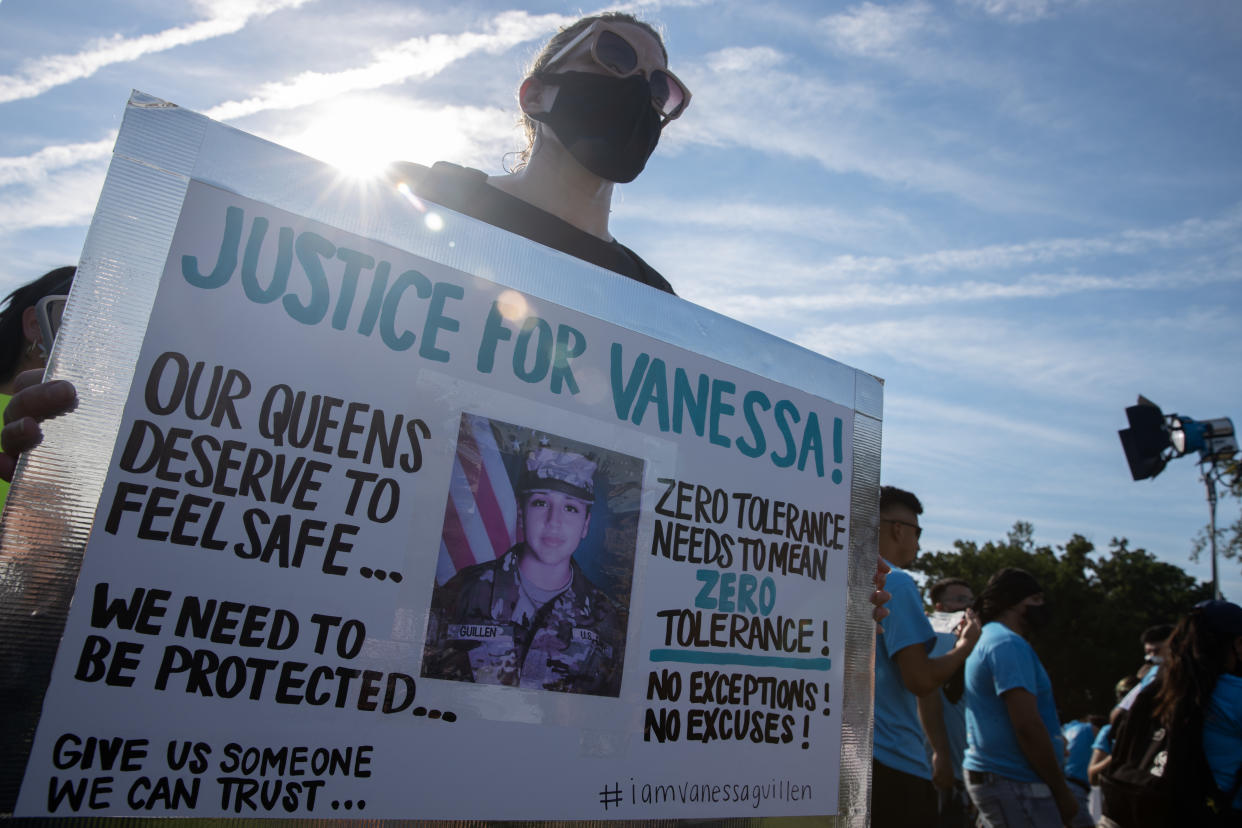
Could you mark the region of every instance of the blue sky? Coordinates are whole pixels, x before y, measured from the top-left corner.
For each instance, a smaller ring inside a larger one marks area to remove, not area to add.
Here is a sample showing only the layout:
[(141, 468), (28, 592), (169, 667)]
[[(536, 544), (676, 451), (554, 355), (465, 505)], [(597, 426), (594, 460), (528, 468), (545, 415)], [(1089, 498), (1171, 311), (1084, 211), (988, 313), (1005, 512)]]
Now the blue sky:
[[(883, 480), (917, 491), (926, 505), (924, 548), (1002, 537), (1015, 520), (1033, 521), (1038, 542), (1058, 544), (1080, 531), (1102, 548), (1116, 535), (1207, 578), (1208, 566), (1188, 562), (1191, 539), (1208, 515), (1193, 459), (1176, 460), (1156, 481), (1131, 482), (1116, 433), (1137, 392), (1191, 418), (1242, 417), (1242, 4), (1229, 0), (952, 0), (885, 3), (685, 0), (619, 5), (664, 27), (673, 69), (695, 93), (691, 108), (665, 134), (645, 173), (615, 198), (612, 231), (665, 274), (682, 296), (886, 379)], [(136, 88), (342, 166), (388, 159), (451, 160), (495, 172), (518, 143), (514, 96), (525, 64), (552, 30), (591, 8), (564, 3), (296, 0), (102, 1), (0, 0), (0, 290), (5, 292), (51, 267), (77, 260), (129, 89)], [(1223, 563), (1226, 596), (1242, 599), (1242, 565)]]

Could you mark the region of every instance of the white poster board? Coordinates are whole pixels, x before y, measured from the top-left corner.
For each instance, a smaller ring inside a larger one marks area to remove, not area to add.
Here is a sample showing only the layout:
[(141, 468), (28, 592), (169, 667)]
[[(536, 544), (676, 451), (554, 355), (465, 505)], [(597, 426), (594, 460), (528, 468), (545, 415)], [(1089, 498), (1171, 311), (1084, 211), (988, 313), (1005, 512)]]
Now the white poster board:
[[(870, 627), (857, 544), (855, 410), (677, 344), (523, 291), (365, 236), (192, 178), (188, 179), (110, 457), (16, 809), (17, 815), (588, 820), (833, 815), (841, 809), (842, 758), (860, 738), (845, 720), (847, 627)], [(572, 554), (572, 582), (559, 594), (535, 582)]]

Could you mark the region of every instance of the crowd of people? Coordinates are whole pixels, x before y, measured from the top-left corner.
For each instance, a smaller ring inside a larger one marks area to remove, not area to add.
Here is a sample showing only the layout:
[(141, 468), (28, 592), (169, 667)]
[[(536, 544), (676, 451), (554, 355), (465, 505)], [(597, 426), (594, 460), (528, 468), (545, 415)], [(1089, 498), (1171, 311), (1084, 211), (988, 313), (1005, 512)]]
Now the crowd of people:
[[(1096, 782), (1104, 793), (1100, 824), (1131, 826), (1150, 816), (1185, 826), (1237, 820), (1242, 759), (1242, 608), (1218, 600), (1191, 608), (1163, 645), (1154, 642), (1149, 668), (1111, 714), (1110, 726), (1091, 718), (1060, 724), (1050, 680), (1028, 638), (1049, 620), (1049, 603), (1038, 580), (1018, 568), (998, 571), (976, 595), (974, 585), (958, 580), (936, 583), (929, 594), (937, 612), (927, 616), (917, 582), (904, 571), (919, 553), (921, 503), (912, 493), (886, 486), (880, 497), (879, 549), (881, 560), (873, 602), (881, 628), (877, 637), (872, 815), (875, 826), (1019, 826), (1094, 825), (1088, 798)], [(608, 224), (614, 185), (640, 175), (663, 132), (688, 106), (691, 94), (668, 68), (668, 55), (658, 31), (626, 13), (608, 13), (581, 18), (548, 41), (520, 86), (518, 98), (529, 141), (516, 170), (497, 176), (448, 164), (396, 166), (394, 173), (413, 193), (667, 293), (673, 290), (662, 275), (610, 235)], [(45, 345), (30, 314), (39, 289), (21, 289), (11, 296), (2, 327), (9, 356), (3, 387), (4, 417), (0, 477), (11, 478), (18, 456), (40, 440), (38, 422), (72, 409), (76, 391), (67, 383), (41, 381)], [(1153, 804), (1142, 798), (1148, 792), (1130, 754), (1151, 753), (1152, 742), (1166, 754), (1158, 764), (1164, 800)], [(54, 271), (38, 282), (65, 292), (72, 268)], [(893, 567), (884, 591), (885, 562)]]
[(1005, 568), (993, 574), (977, 595), (969, 582), (954, 577), (932, 584), (927, 594), (935, 610), (928, 616), (916, 580), (905, 571), (918, 555), (922, 504), (913, 493), (886, 485), (880, 493), (880, 556), (893, 567), (887, 581), (892, 597), (876, 643), (875, 724), (872, 794), (873, 826), (934, 826), (938, 828), (1044, 826), (1131, 828), (1138, 826), (1242, 826), (1242, 606), (1218, 599), (1195, 604), (1177, 624), (1155, 626), (1142, 633), (1143, 660), (1134, 675), (1119, 680), (1115, 708), (1061, 721), (1050, 679), (1029, 639), (1051, 621), (1051, 601), (1036, 578), (1020, 568)]

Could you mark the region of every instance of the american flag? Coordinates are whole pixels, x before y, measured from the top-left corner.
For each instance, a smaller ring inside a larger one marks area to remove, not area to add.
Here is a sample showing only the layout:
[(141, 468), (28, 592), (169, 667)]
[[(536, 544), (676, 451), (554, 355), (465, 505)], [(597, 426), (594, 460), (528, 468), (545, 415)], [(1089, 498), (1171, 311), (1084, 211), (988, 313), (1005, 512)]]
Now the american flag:
[(463, 412), (446, 508), (436, 578), (438, 584), (443, 584), (463, 568), (500, 557), (517, 541), (517, 504), (512, 482), (506, 468), (490, 419)]

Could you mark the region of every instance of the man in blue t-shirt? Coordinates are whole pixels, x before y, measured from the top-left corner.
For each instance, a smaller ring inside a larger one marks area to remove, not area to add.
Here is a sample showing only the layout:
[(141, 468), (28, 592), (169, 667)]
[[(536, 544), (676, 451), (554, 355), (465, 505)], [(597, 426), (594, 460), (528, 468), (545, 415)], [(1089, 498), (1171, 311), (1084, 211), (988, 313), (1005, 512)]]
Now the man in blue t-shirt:
[(1091, 786), (1089, 782), (1089, 768), (1098, 727), (1085, 716), (1079, 719), (1068, 721), (1061, 727), (1061, 733), (1064, 743), (1064, 774), (1078, 802), (1078, 810), (1071, 828), (1093, 828), (1095, 821), (1089, 813)]
[[(974, 821), (962, 774), (962, 761), (966, 745), (966, 737), (963, 664), (939, 690), (954, 782), (951, 789), (938, 789), (939, 820), (936, 828), (962, 828), (973, 825)], [(935, 611), (927, 616), (938, 638), (931, 654), (933, 658), (943, 655), (956, 646), (958, 628), (975, 599), (971, 586), (963, 578), (943, 578), (930, 587), (929, 596)], [(924, 746), (930, 762), (933, 753), (929, 739)]]
[(1107, 768), (1111, 761), (1111, 754), (1113, 749), (1112, 724), (1108, 723), (1101, 727), (1092, 745), (1092, 757), (1088, 767), (1088, 780), (1093, 787), (1098, 787), (1101, 773)]
[[(919, 590), (912, 577), (901, 569), (914, 561), (919, 549), (921, 503), (913, 493), (885, 485), (880, 496), (879, 553), (893, 568), (885, 583), (892, 597), (887, 605), (891, 613), (881, 621), (882, 634), (877, 636), (876, 653), (874, 754), (872, 792), (872, 826), (927, 826), (936, 823), (937, 806), (936, 787), (949, 788), (954, 784), (949, 745), (944, 726), (939, 693), (934, 692), (963, 664), (981, 631), (971, 616), (963, 625), (956, 645), (947, 653), (934, 659), (928, 656), (937, 638), (924, 612)], [(934, 750), (930, 764), (923, 750), (924, 731)]]
[(1024, 570), (1006, 567), (994, 575), (976, 603), (984, 626), (978, 644), (966, 662), (967, 749), (964, 761), (967, 788), (979, 812), (979, 826), (1034, 827), (1071, 825), (1079, 806), (1061, 770), (1064, 752), (1051, 683), (1037, 655), (1026, 639), (1035, 630), (1050, 622), (1050, 608), (1036, 579)]

